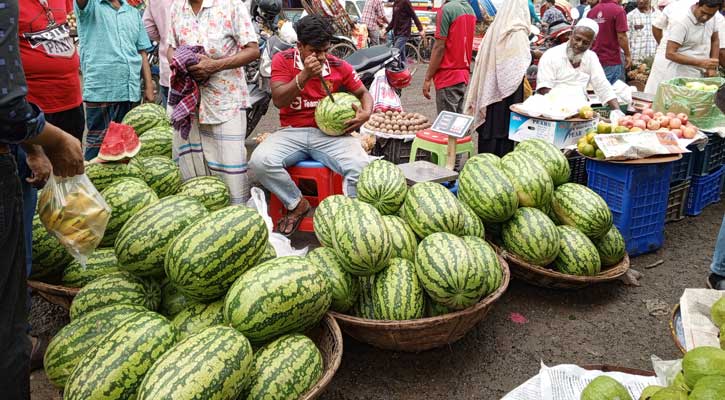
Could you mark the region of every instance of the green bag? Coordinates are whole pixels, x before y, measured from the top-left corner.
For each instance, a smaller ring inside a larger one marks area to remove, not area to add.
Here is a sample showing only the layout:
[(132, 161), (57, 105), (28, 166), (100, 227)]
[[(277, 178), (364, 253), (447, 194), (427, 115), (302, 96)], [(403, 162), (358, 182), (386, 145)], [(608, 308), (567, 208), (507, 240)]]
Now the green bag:
[(725, 130), (725, 116), (715, 105), (715, 96), (718, 91), (706, 91), (687, 88), (686, 83), (697, 82), (707, 85), (714, 85), (719, 87), (725, 83), (725, 79), (719, 77), (707, 78), (686, 78), (676, 78), (660, 83), (652, 106), (655, 111), (662, 112), (684, 113), (688, 115), (689, 120), (700, 129), (710, 131)]

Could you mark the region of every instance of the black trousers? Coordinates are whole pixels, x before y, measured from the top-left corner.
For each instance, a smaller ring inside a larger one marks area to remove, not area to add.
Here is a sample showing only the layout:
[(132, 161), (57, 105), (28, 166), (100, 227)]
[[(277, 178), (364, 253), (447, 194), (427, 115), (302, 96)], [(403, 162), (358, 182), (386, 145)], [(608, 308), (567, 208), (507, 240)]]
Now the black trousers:
[(0, 393), (0, 397), (10, 400), (30, 400), (29, 388), (30, 358), (31, 343), (26, 333), (27, 329), (28, 310), (26, 306), (27, 296), (26, 281), (25, 248), (23, 229), (23, 212), (21, 187), (14, 158), (11, 154), (0, 154)]
[(45, 116), (46, 121), (69, 133), (78, 139), (83, 144), (83, 135), (85, 128), (85, 113), (83, 103), (77, 107), (69, 110), (53, 113), (46, 113)]

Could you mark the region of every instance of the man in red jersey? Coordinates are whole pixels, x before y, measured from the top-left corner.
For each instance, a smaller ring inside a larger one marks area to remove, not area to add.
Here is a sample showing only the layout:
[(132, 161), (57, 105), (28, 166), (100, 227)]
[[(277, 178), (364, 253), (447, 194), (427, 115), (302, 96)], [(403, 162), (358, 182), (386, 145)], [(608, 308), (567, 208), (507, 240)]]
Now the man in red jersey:
[[(627, 35), (628, 29), (627, 17), (624, 8), (618, 4), (617, 0), (602, 0), (588, 12), (588, 18), (595, 20), (599, 25), (599, 33), (592, 47), (592, 51), (596, 53), (603, 68), (608, 81), (612, 84), (618, 80), (625, 80), (625, 68), (628, 69), (631, 65), (631, 57)], [(622, 50), (624, 54), (624, 63), (621, 54)]]

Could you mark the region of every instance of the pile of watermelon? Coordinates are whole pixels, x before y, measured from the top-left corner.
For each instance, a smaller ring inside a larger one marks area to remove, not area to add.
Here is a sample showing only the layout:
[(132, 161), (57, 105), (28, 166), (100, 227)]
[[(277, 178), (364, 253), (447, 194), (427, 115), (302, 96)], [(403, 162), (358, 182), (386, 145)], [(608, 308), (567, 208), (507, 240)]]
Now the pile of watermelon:
[(471, 209), (484, 223), (495, 240), (506, 250), (520, 259), (531, 264), (554, 269), (564, 274), (590, 276), (599, 274), (602, 269), (618, 264), (625, 255), (624, 239), (612, 222), (612, 215), (605, 201), (597, 194), (585, 186), (568, 182), (570, 173), (568, 161), (556, 147), (540, 139), (529, 139), (519, 144), (514, 151), (501, 158), (491, 154), (476, 155), (466, 163), (460, 175), (459, 199)]

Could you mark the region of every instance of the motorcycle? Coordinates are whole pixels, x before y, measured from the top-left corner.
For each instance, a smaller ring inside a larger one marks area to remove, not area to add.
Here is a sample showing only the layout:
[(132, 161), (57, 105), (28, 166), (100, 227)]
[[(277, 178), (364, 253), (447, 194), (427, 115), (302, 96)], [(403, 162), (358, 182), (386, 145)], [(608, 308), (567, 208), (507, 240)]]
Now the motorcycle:
[(395, 62), (399, 62), (400, 55), (398, 49), (384, 45), (379, 45), (366, 48), (360, 49), (348, 56), (344, 60), (349, 63), (358, 74), (365, 87), (369, 89), (374, 79), (375, 73), (384, 68), (389, 64)]

